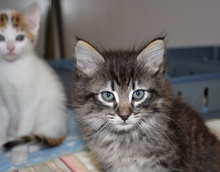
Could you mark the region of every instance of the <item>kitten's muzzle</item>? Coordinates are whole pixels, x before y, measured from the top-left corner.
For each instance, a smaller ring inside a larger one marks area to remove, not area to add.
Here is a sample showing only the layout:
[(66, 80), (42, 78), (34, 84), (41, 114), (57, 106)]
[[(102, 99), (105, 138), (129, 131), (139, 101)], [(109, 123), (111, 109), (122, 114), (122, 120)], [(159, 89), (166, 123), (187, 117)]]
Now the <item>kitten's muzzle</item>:
[(132, 110), (130, 106), (124, 105), (119, 105), (116, 111), (117, 111), (118, 116), (124, 121), (126, 121), (129, 117), (130, 115), (131, 117), (132, 111)]
[(117, 115), (124, 121), (126, 121), (129, 117), (131, 115)]

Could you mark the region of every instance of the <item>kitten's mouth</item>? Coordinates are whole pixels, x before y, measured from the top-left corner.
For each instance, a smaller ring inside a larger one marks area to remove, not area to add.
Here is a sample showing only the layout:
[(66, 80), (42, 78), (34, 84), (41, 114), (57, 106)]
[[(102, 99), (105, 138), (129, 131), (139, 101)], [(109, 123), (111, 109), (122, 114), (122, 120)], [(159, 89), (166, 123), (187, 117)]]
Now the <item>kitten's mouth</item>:
[(134, 125), (125, 121), (126, 122), (122, 122), (116, 125), (116, 129), (120, 131), (127, 131), (133, 128), (134, 126)]
[(13, 53), (9, 53), (7, 54), (5, 59), (8, 61), (14, 61), (15, 59), (15, 54)]
[(16, 54), (13, 53), (7, 53), (7, 56), (12, 57)]
[(129, 122), (128, 124), (125, 120), (125, 122), (123, 122), (119, 125), (125, 126), (127, 125), (131, 125)]
[(112, 124), (117, 131), (127, 131), (132, 129), (136, 127), (139, 120), (137, 119), (139, 118), (134, 115), (134, 114), (128, 117), (124, 116), (125, 117), (121, 117), (117, 115), (112, 114), (114, 115), (112, 115), (111, 114), (107, 117), (109, 118), (109, 122), (112, 123)]

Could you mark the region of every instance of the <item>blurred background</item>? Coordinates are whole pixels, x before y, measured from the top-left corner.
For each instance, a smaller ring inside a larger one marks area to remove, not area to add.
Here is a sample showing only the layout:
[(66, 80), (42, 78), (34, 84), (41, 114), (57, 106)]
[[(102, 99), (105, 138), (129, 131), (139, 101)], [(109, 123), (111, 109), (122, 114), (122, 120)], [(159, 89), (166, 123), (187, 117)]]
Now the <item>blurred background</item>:
[(75, 35), (97, 45), (101, 44), (105, 47), (114, 48), (126, 48), (161, 35), (166, 35), (167, 47), (175, 48), (176, 47), (188, 47), (209, 46), (220, 45), (220, 0), (214, 0), (210, 1), (204, 0), (197, 1), (193, 0), (178, 1), (170, 0), (117, 0), (6, 0), (0, 0), (0, 9), (11, 8), (21, 10), (30, 4), (35, 1), (39, 2), (42, 8), (42, 18), (38, 44), (36, 49), (41, 56), (48, 59), (70, 58), (73, 54), (75, 39)]
[[(203, 0), (198, 1), (192, 0), (179, 1), (171, 0), (110, 0), (61, 0), (61, 4), (63, 29), (64, 33), (64, 42), (68, 42), (71, 36), (68, 36), (69, 33), (73, 35), (75, 34), (95, 44), (99, 43), (105, 46), (113, 48), (126, 47), (130, 47), (145, 40), (149, 40), (159, 35), (167, 34), (167, 47), (189, 47), (213, 45), (220, 45), (220, 9), (219, 11), (220, 1), (216, 0), (209, 1)], [(65, 47), (65, 52), (67, 56), (71, 55), (68, 47)]]

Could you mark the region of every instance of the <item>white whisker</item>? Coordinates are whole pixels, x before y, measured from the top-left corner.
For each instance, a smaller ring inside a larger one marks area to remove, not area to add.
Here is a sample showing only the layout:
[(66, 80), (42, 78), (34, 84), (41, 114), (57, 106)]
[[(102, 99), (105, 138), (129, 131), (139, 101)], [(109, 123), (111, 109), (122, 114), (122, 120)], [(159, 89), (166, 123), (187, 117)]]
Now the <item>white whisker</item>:
[[(163, 130), (160, 129), (160, 127), (156, 121), (155, 126), (160, 132), (160, 134), (162, 134), (164, 138), (165, 136), (164, 141), (165, 141), (167, 145), (173, 145), (173, 143), (170, 139), (169, 136), (164, 132), (168, 130), (167, 129)], [(170, 147), (174, 150), (172, 151), (175, 151), (172, 146)]]
[(175, 120), (168, 116), (164, 114), (162, 115), (161, 116), (161, 117), (165, 117), (173, 121), (181, 130), (185, 133), (184, 131)]
[(142, 127), (138, 122), (138, 125), (141, 130), (148, 138), (151, 142), (152, 144), (153, 142), (153, 141), (150, 137)]

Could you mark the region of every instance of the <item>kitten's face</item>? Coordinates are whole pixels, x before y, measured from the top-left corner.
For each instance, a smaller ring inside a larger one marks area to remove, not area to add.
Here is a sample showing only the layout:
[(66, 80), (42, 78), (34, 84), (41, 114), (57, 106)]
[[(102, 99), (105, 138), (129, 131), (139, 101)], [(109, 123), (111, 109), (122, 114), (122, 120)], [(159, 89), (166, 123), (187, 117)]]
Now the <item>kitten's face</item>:
[(164, 84), (166, 80), (162, 73), (164, 48), (163, 47), (163, 40), (156, 40), (147, 46), (144, 50), (139, 53), (131, 52), (110, 52), (100, 54), (88, 44), (82, 41), (77, 44), (76, 48), (77, 72), (78, 78), (74, 90), (74, 104), (81, 120), (92, 129), (98, 131), (103, 128), (120, 132), (125, 132), (137, 127), (141, 129), (144, 122), (144, 127), (152, 127), (152, 125), (163, 112), (167, 110), (167, 97), (169, 90), (165, 88)]
[[(25, 52), (32, 50), (33, 46), (34, 43), (36, 39), (39, 22), (40, 14), (39, 6), (37, 4), (33, 4), (29, 7), (22, 13), (17, 12), (13, 10), (6, 10), (0, 11), (0, 56), (1, 60), (3, 58), (8, 61), (12, 61), (20, 57)], [(30, 11), (30, 7), (31, 9), (33, 11)]]
[(118, 85), (116, 81), (112, 80), (113, 81), (107, 81), (107, 83), (103, 83), (103, 86), (99, 90), (97, 94), (97, 101), (100, 101), (101, 104), (96, 107), (103, 107), (103, 116), (107, 123), (117, 131), (122, 131), (131, 129), (136, 126), (140, 124), (144, 116), (147, 117), (150, 113), (152, 109), (149, 107), (149, 102), (154, 96), (149, 84), (146, 85), (140, 81), (134, 80), (123, 86), (122, 85)]

